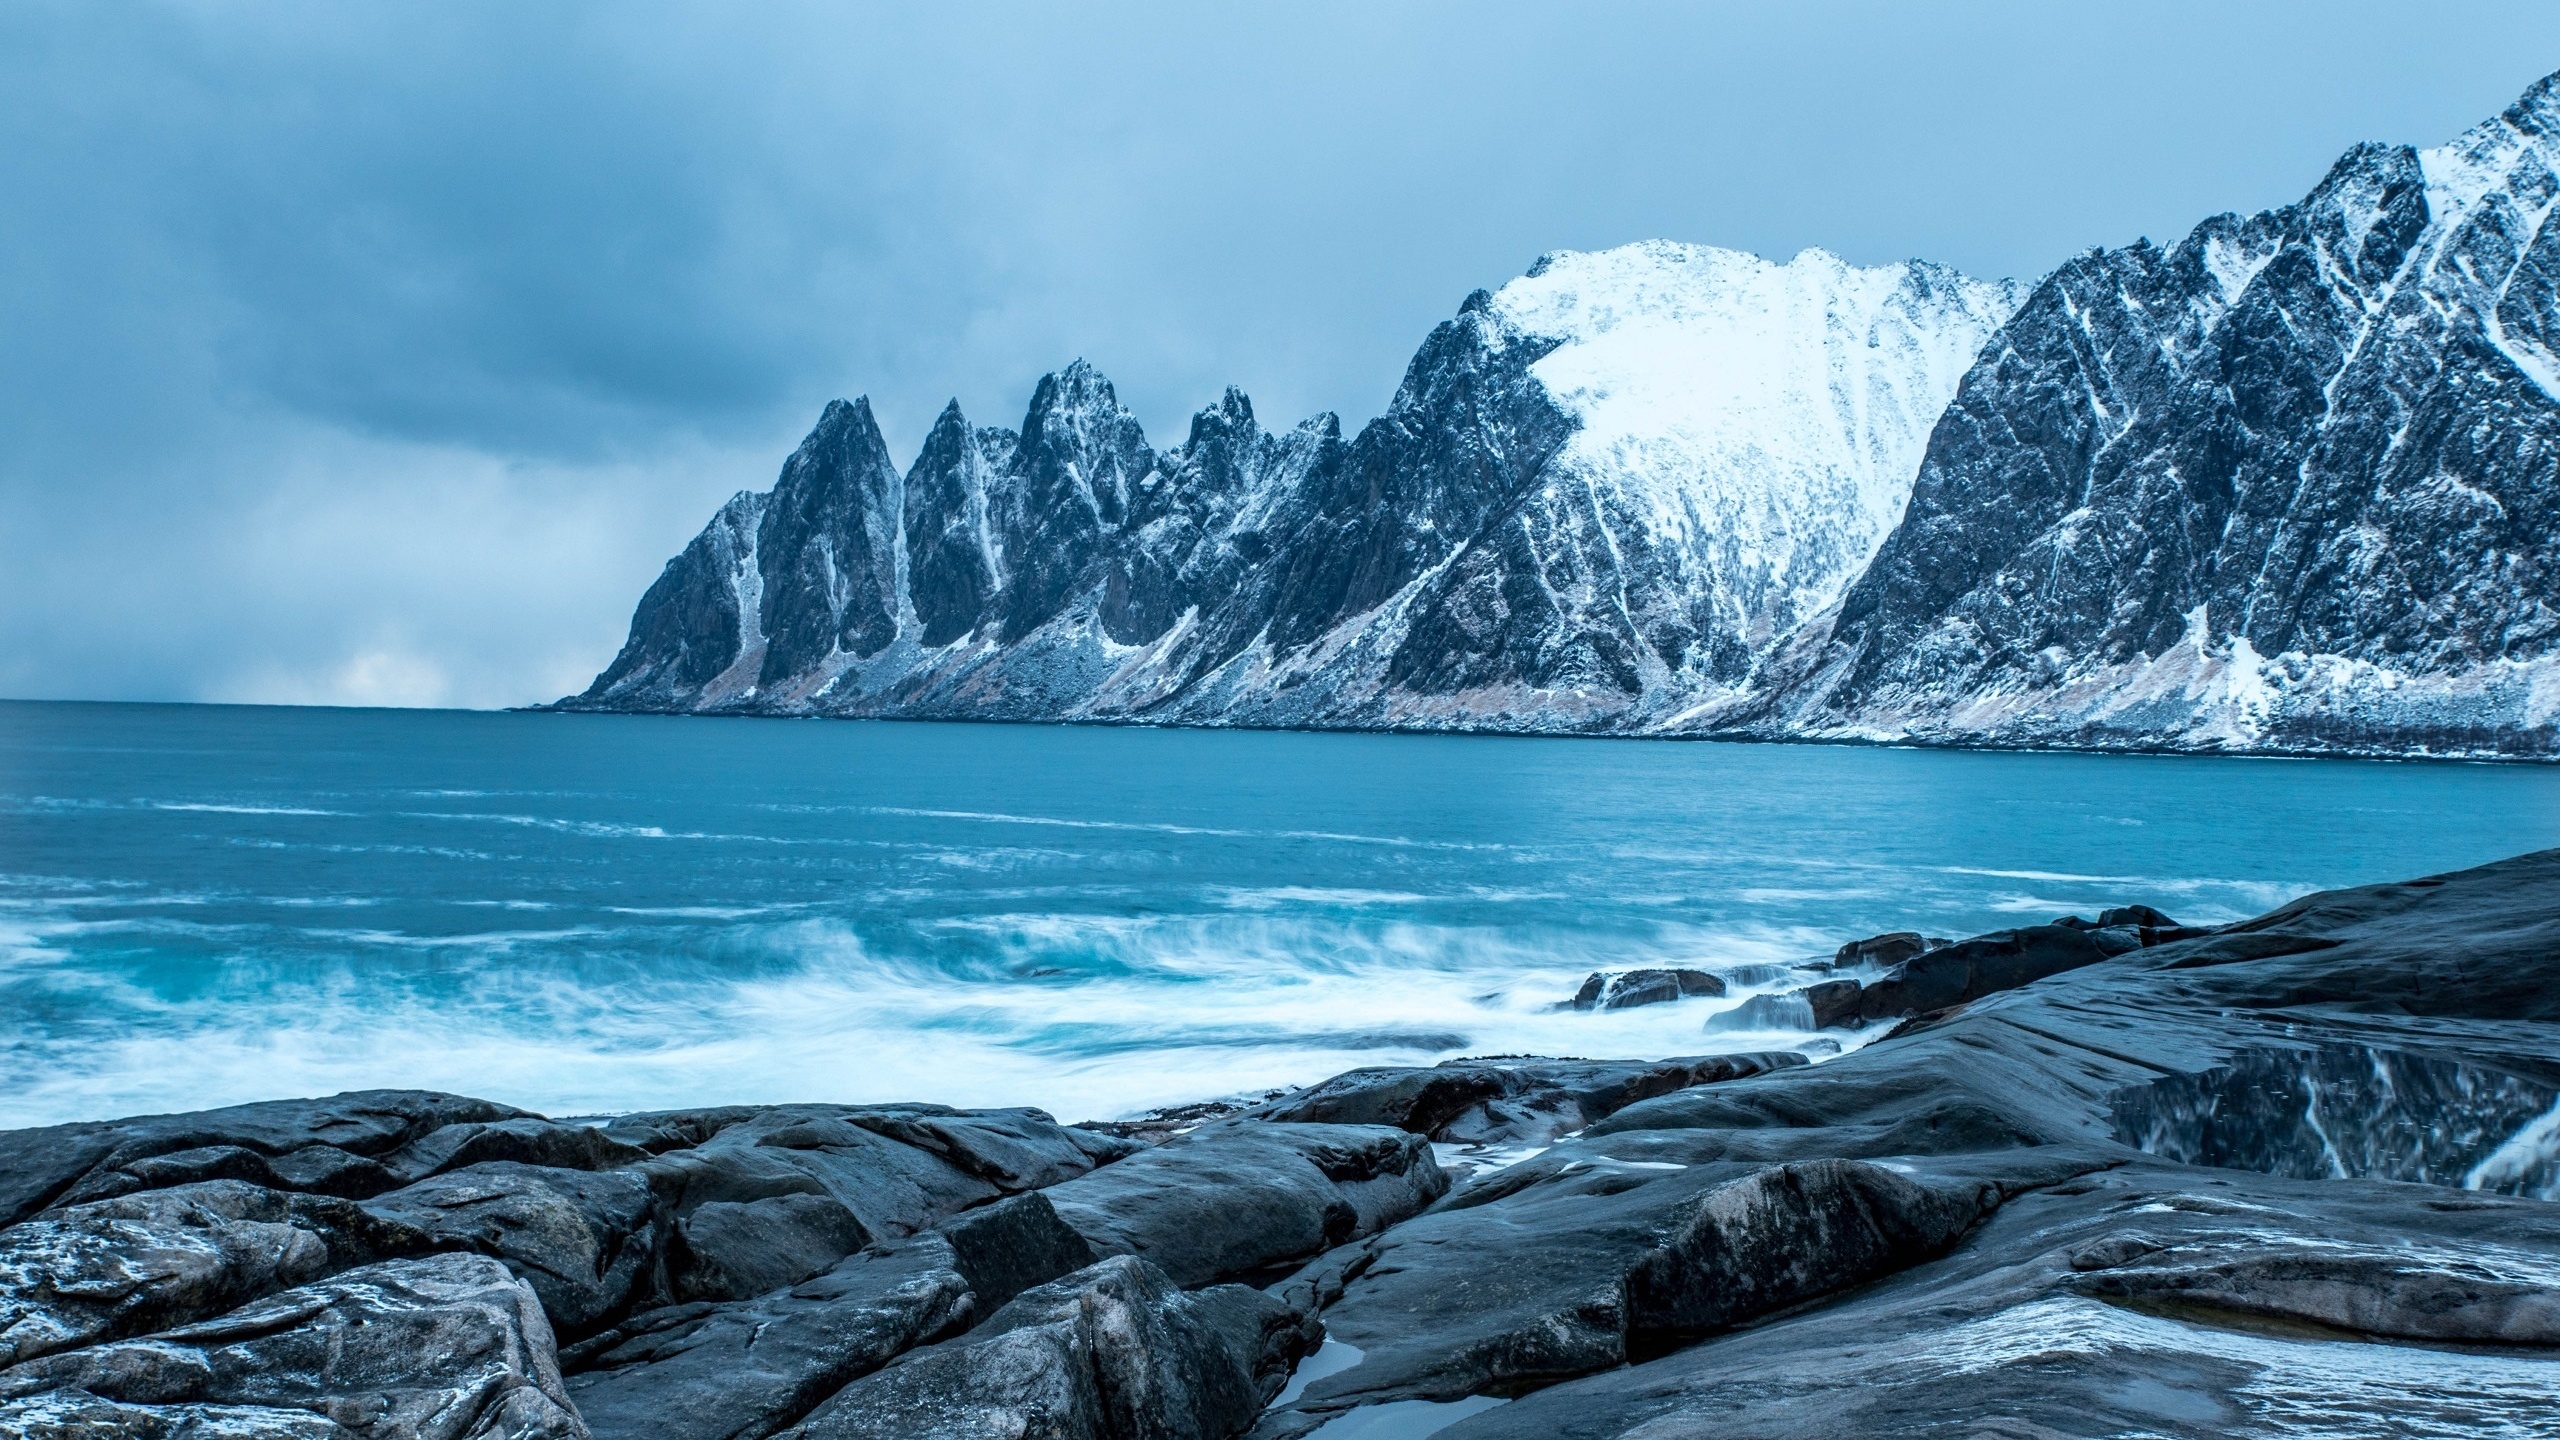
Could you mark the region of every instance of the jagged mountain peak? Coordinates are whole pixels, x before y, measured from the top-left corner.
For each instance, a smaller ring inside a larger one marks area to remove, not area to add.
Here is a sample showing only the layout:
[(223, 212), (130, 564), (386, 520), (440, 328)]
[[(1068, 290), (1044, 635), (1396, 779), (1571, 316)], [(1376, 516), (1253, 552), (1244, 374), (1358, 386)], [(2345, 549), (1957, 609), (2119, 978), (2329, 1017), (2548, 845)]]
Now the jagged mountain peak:
[(2560, 229), (2554, 229), (2556, 76), (2503, 114), (2432, 150), (2372, 142), (2349, 149), (2299, 202), (2249, 217), (2214, 216), (2169, 250), (2145, 244), (2078, 257), (2044, 280), (1964, 386), (1934, 436), (1904, 520), (1845, 600), (1823, 643), (1796, 647), (1789, 677), (1752, 705), (1794, 733), (2211, 748), (2552, 749), (2560, 624), (2547, 599), (2560, 572), (2560, 375), (2547, 343), (2560, 319)]
[[(856, 505), (863, 527), (796, 531), (724, 571), (750, 620), (739, 653), (766, 645), (753, 687), (733, 668), (694, 705), (855, 713), (1256, 715), (1271, 723), (1334, 723), (1356, 715), (1446, 726), (1523, 713), (1559, 691), (1595, 720), (1666, 707), (1695, 687), (1730, 685), (1800, 610), (1825, 602), (1867, 550), (1897, 494), (1889, 476), (1996, 320), (2005, 290), (1927, 266), (1863, 270), (1816, 251), (1782, 264), (1704, 247), (1653, 242), (1612, 251), (1551, 253), (1525, 278), (1473, 293), (1421, 344), (1386, 412), (1347, 441), (1330, 413), (1271, 434), (1236, 387), (1196, 413), (1180, 446), (1158, 452), (1097, 367), (1082, 358), (1038, 381), (1018, 432), (971, 428), (956, 401), (937, 420), (894, 503)], [(895, 636), (884, 644), (870, 607), (808, 596), (844, 590), (841, 558), (887, 532), (867, 516), (898, 519)], [(869, 459), (832, 466), (867, 478), (846, 492), (885, 496)], [(830, 409), (821, 431), (874, 430)], [(812, 453), (861, 449), (812, 438)], [(1648, 353), (1673, 373), (1641, 374)]]
[(2512, 106), (2442, 145), (2418, 153), (2428, 184), (2430, 210), (2444, 222), (2459, 224), (2482, 199), (2510, 188), (2521, 173), (2530, 175), (2534, 166), (2547, 176), (2560, 156), (2560, 72), (2531, 85)]

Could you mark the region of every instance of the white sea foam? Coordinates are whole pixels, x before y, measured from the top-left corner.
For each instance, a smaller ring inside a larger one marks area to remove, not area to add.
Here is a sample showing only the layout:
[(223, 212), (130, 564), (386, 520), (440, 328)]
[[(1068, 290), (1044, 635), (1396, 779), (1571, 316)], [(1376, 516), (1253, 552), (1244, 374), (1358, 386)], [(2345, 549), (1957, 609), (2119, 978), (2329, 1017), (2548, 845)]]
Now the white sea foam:
[(901, 950), (884, 952), (839, 919), (754, 922), (730, 933), (747, 950), (719, 968), (576, 974), (562, 953), (616, 951), (624, 938), (598, 926), (424, 936), (362, 929), (306, 932), (322, 948), (443, 955), (450, 991), (383, 985), (344, 969), (289, 984), (274, 977), (231, 1000), (172, 1005), (120, 991), (111, 1002), (130, 1022), (107, 1033), (49, 1043), (22, 1034), (0, 1044), (0, 1067), (27, 1082), (0, 1101), (0, 1123), (201, 1105), (364, 1083), (462, 1090), (557, 1113), (724, 1101), (936, 1099), (961, 1104), (1036, 1104), (1073, 1118), (1124, 1114), (1213, 1093), (1304, 1084), (1364, 1063), (1428, 1063), (1466, 1052), (1643, 1057), (1760, 1048), (1805, 1036), (1703, 1034), (1706, 1007), (1693, 1002), (1587, 1015), (1554, 1008), (1590, 969), (1646, 963), (1749, 964), (1781, 959), (1787, 943), (1763, 933), (1670, 928), (1639, 941), (1237, 913), (1222, 916), (1144, 917), (1029, 913), (952, 918)]

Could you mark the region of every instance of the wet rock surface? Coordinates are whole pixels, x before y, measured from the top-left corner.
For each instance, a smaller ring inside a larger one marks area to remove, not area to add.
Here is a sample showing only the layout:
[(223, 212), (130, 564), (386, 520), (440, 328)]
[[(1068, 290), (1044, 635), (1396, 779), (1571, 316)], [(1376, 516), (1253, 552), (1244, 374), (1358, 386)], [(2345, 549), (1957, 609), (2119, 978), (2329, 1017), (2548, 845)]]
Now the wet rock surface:
[(1241, 1285), (1187, 1292), (1146, 1260), (1122, 1255), (1013, 1299), (965, 1339), (917, 1353), (909, 1362), (846, 1387), (788, 1434), (795, 1440), (947, 1440), (996, 1435), (1044, 1435), (1066, 1440), (1104, 1440), (1108, 1437), (1233, 1436), (1246, 1429), (1310, 1344), (1303, 1311)]
[(1401, 1131), (1371, 1126), (1232, 1120), (1204, 1128), (1045, 1192), (1059, 1216), (1102, 1254), (1134, 1254), (1186, 1285), (1260, 1275), (1386, 1228), (1414, 1214), (1444, 1193), (1448, 1182), (1423, 1139)]
[(0, 1135), (18, 1218), (0, 1231), (0, 1437), (545, 1437), (650, 1440), (1023, 1435), (1294, 1440), (1333, 1425), (1428, 1427), (1441, 1436), (2315, 1435), (2536, 1433), (2560, 1368), (2560, 851), (2457, 874), (2310, 896), (2252, 921), (2202, 932), (2138, 905), (1941, 945), (1913, 932), (1853, 941), (1827, 962), (1837, 981), (1754, 1000), (1845, 1007), (1868, 1027), (1822, 1064), (1791, 1052), (1636, 1062), (1509, 1057), (1354, 1071), (1307, 1089), (1200, 1106), (1119, 1126), (1063, 1127), (1037, 1111), (962, 1111), (927, 1105), (723, 1107), (571, 1123), (457, 1098), (388, 1092)]
[(301, 1431), (313, 1415), (359, 1435), (444, 1440), (526, 1436), (582, 1437), (586, 1434), (559, 1381), (548, 1324), (530, 1288), (485, 1256), (447, 1255), (360, 1267), (311, 1285), (285, 1290), (218, 1318), (162, 1332), (148, 1340), (119, 1342), (57, 1353), (0, 1371), (0, 1405), (54, 1408), (93, 1399), (136, 1408), (227, 1406), (294, 1412), (282, 1428)]
[(1251, 1113), (1268, 1120), (1392, 1126), (1445, 1144), (1536, 1143), (1583, 1128), (1636, 1101), (1691, 1087), (1806, 1063), (1801, 1053), (1782, 1051), (1684, 1058), (1661, 1061), (1458, 1060), (1431, 1067), (1380, 1067), (1353, 1071), (1255, 1108)]
[(1727, 992), (1726, 983), (1714, 974), (1694, 969), (1642, 969), (1625, 972), (1595, 972), (1587, 978), (1568, 1005), (1576, 1011), (1613, 1010), (1674, 1001), (1684, 998), (1721, 996)]
[[(426, 1092), (384, 1090), (349, 1093), (324, 1099), (263, 1102), (209, 1111), (0, 1132), (0, 1224), (12, 1224), (44, 1208), (198, 1180), (240, 1178), (284, 1188), (358, 1197), (397, 1186), (398, 1179), (372, 1161), (447, 1125), (512, 1119), (524, 1113), (492, 1102)], [(216, 1172), (231, 1165), (257, 1171), (243, 1176)]]

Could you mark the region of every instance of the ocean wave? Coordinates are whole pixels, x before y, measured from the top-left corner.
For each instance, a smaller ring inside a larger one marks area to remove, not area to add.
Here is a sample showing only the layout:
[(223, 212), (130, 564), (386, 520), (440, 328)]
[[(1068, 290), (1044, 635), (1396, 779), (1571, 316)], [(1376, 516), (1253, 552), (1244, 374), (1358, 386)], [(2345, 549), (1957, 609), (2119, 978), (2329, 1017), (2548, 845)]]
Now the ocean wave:
[(803, 807), (799, 810), (837, 809), (874, 815), (954, 820), (977, 823), (1051, 827), (1081, 830), (1122, 831), (1192, 837), (1303, 840), (1409, 848), (1460, 850), (1498, 850), (1512, 847), (1494, 844), (1300, 829), (1264, 830), (1184, 825), (1166, 822), (1140, 822), (1037, 816), (999, 812), (880, 806), (836, 807)]
[(1233, 909), (1267, 909), (1292, 905), (1311, 905), (1361, 907), (1422, 904), (1434, 897), (1414, 892), (1292, 885), (1257, 887), (1212, 887), (1208, 893), (1213, 903)]
[(262, 815), (351, 818), (354, 812), (290, 806), (192, 802), (144, 801), (148, 808), (165, 811), (239, 815)]
[(401, 818), (501, 824), (606, 838), (690, 839), (707, 838), (727, 839), (752, 837), (706, 836), (680, 832), (673, 834), (662, 827), (494, 812), (401, 812)]
[[(351, 953), (445, 953), (443, 985), (370, 966), (232, 962), (243, 983), (174, 1001), (96, 973), (81, 1000), (111, 1021), (0, 1039), (0, 1125), (386, 1083), (460, 1090), (556, 1113), (718, 1100), (929, 1098), (971, 1104), (1031, 1103), (1077, 1117), (1121, 1114), (1210, 1092), (1308, 1082), (1357, 1064), (1428, 1063), (1462, 1053), (1551, 1053), (1634, 1057), (1743, 1048), (1703, 1033), (1710, 1007), (1690, 1002), (1594, 1015), (1556, 1009), (1589, 970), (1669, 963), (1743, 965), (1799, 955), (1799, 938), (1778, 930), (1713, 931), (1676, 925), (1614, 935), (1237, 912), (1221, 916), (1090, 916), (1023, 912), (865, 929), (842, 919), (759, 920), (718, 926), (724, 949), (689, 962), (592, 963), (630, 938), (589, 926), (425, 936), (366, 929), (294, 931), (295, 943)], [(484, 965), (503, 966), (504, 986), (473, 979)]]

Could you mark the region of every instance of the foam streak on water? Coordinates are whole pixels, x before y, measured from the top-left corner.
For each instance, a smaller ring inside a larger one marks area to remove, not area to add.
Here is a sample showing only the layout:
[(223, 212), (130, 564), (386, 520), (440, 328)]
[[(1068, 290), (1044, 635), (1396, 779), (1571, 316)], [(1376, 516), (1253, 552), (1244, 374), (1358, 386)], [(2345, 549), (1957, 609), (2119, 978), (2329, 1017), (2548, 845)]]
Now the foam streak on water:
[[(722, 1101), (912, 1099), (1043, 1105), (1071, 1119), (1312, 1080), (1347, 1067), (1493, 1052), (1657, 1057), (1804, 1043), (1795, 1007), (1746, 1001), (1803, 982), (1794, 966), (1854, 937), (1900, 927), (1956, 935), (2137, 899), (2204, 922), (2248, 915), (2310, 888), (2404, 876), (2560, 842), (2560, 772), (2514, 768), (1965, 754), (1760, 746), (0, 703), (0, 1127), (383, 1084), (454, 1089), (557, 1113)], [(1732, 995), (1595, 1016), (1555, 1010), (1588, 971), (1666, 965), (1726, 972)]]

